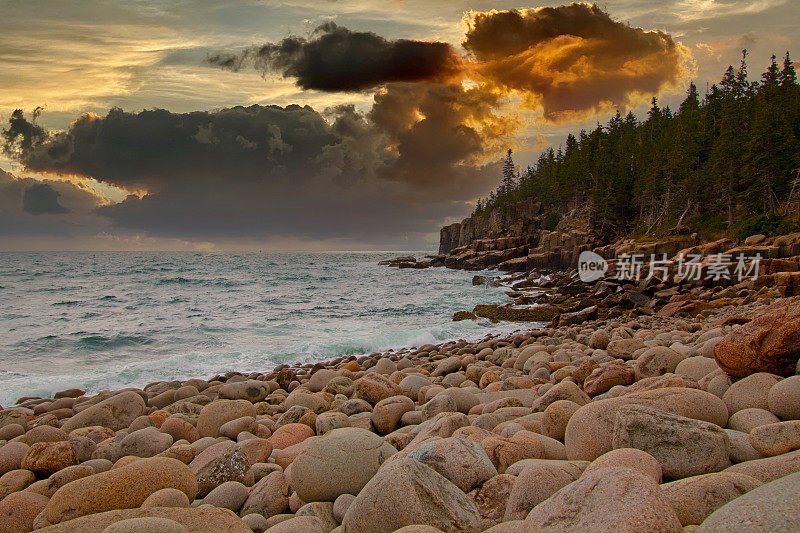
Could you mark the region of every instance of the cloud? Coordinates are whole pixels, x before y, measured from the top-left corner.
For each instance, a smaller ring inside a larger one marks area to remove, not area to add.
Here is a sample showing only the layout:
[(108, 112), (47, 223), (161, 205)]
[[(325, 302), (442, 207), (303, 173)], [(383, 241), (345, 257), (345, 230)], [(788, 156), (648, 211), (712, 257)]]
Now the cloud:
[(679, 84), (691, 71), (690, 51), (663, 31), (649, 31), (616, 21), (596, 5), (574, 3), (566, 6), (504, 11), (470, 12), (465, 17), (467, 32), (462, 44), (466, 55), (458, 54), (449, 43), (402, 40), (389, 41), (374, 33), (356, 32), (331, 22), (318, 26), (308, 38), (293, 36), (278, 42), (249, 48), (236, 55), (217, 54), (208, 58), (210, 64), (237, 71), (245, 67), (254, 67), (264, 73), (276, 73), (294, 80), (299, 87), (330, 92), (375, 89), (392, 82), (437, 83), (452, 85), (466, 80), (483, 87), (483, 93), (518, 94), (529, 107), (541, 108), (546, 120), (556, 122), (581, 119), (619, 107), (630, 107)]
[[(457, 85), (390, 84), (376, 96), (372, 111), (363, 114), (351, 106), (331, 108), (322, 114), (309, 107), (248, 106), (208, 112), (174, 113), (159, 109), (132, 113), (113, 108), (105, 117), (89, 114), (81, 116), (64, 132), (49, 132), (35, 139), (6, 136), (7, 147), (27, 171), (56, 176), (90, 177), (103, 184), (141, 193), (117, 203), (97, 206), (92, 211), (118, 230), (140, 232), (156, 237), (209, 240), (288, 238), (309, 241), (345, 239), (341, 242), (387, 244), (409, 238), (418, 244), (425, 241), (443, 216), (457, 216), (470, 200), (495, 184), (500, 169), (485, 149), (499, 130), (486, 131), (486, 125), (503, 120), (493, 114), (494, 96)], [(16, 128), (38, 132), (33, 120)]]
[(531, 104), (541, 106), (546, 119), (553, 122), (578, 118), (617, 107), (628, 107), (677, 84), (689, 74), (686, 67), (688, 51), (667, 33), (636, 28), (614, 20), (596, 5), (574, 3), (567, 6), (505, 11), (473, 12), (467, 16), (468, 31), (462, 44), (474, 59), (473, 70), (479, 78), (501, 90), (514, 91), (524, 95)]
[(23, 208), (25, 211), (33, 215), (56, 214), (66, 213), (70, 211), (63, 206), (58, 202), (59, 193), (54, 190), (51, 186), (45, 183), (39, 183), (31, 185), (25, 189), (22, 200)]
[[(496, 185), (500, 175), (498, 159), (526, 118), (510, 107), (519, 100), (542, 109), (546, 119), (553, 122), (579, 118), (659, 92), (682, 77), (683, 48), (665, 33), (634, 28), (615, 21), (594, 5), (576, 4), (554, 8), (471, 14), (461, 53), (448, 43), (405, 39), (389, 40), (371, 32), (357, 32), (329, 22), (320, 26), (307, 37), (291, 37), (249, 49), (237, 56), (209, 58), (215, 65), (237, 70), (246, 66), (288, 77), (302, 88), (323, 91), (331, 106), (267, 105), (236, 106), (209, 111), (176, 112), (158, 108), (134, 113), (113, 107), (106, 114), (84, 113), (62, 131), (49, 131), (17, 110), (3, 133), (3, 149), (28, 172), (38, 173), (52, 190), (32, 188), (30, 210), (23, 209), (24, 190), (15, 185), (13, 203), (22, 225), (57, 218), (79, 227), (91, 220), (105, 233), (125, 239), (173, 239), (182, 242), (257, 242), (365, 244), (379, 246), (435, 239), (441, 220), (464, 215), (470, 202)], [(75, 207), (66, 192), (91, 196), (92, 206)], [(54, 216), (33, 217), (35, 209)]]
[(788, 0), (729, 0), (725, 1), (713, 0), (681, 0), (675, 3), (673, 10), (676, 16), (681, 20), (687, 22), (693, 22), (737, 15), (752, 15), (761, 13), (785, 4)]
[(291, 36), (280, 41), (246, 49), (238, 55), (216, 54), (208, 58), (209, 63), (238, 72), (243, 66), (252, 66), (265, 73), (277, 73), (286, 78), (294, 78), (297, 85), (302, 88), (330, 92), (363, 91), (389, 82), (449, 81), (461, 72), (460, 59), (449, 43), (402, 39), (390, 41), (374, 33), (352, 31), (333, 22), (327, 22), (317, 27), (308, 38)]
[(24, 243), (26, 239), (45, 236), (55, 239), (82, 237), (93, 234), (106, 225), (105, 221), (93, 211), (98, 206), (96, 196), (69, 182), (15, 176), (0, 169), (0, 248), (6, 239), (15, 238)]
[(739, 36), (730, 37), (709, 42), (698, 42), (695, 47), (705, 54), (713, 57), (718, 60), (724, 55), (734, 50), (739, 51), (743, 49), (751, 48), (757, 43), (757, 37), (755, 32), (751, 31)]

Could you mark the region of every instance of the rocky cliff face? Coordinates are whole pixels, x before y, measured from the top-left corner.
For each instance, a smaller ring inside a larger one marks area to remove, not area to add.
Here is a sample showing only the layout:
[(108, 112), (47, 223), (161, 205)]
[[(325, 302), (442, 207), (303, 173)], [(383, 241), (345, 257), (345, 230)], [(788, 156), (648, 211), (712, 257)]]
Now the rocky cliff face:
[(460, 222), (441, 228), (440, 237), (439, 255), (449, 255), (457, 248), (470, 245), (474, 241), (507, 237), (514, 237), (516, 242), (527, 244), (534, 243), (541, 225), (542, 203), (531, 200), (515, 204), (504, 211), (495, 210), (487, 214), (467, 218)]
[(523, 271), (535, 268), (568, 268), (577, 264), (577, 259), (580, 252), (591, 248), (594, 243), (587, 219), (578, 213), (560, 220), (554, 231), (542, 230), (542, 223), (546, 216), (539, 201), (524, 201), (503, 210), (496, 210), (484, 215), (471, 217), (441, 229), (439, 254), (446, 267), (474, 270), (496, 267), (508, 271)]

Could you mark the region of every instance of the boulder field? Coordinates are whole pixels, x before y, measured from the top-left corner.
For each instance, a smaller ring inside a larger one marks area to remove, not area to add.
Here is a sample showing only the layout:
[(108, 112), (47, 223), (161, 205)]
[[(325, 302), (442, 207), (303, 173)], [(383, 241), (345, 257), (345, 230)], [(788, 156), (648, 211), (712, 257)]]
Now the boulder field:
[(800, 375), (796, 375), (800, 341), (800, 299), (757, 295), (744, 304), (686, 317), (631, 313), (623, 317), (590, 319), (471, 341), (462, 340), (302, 365), (282, 365), (268, 372), (231, 372), (209, 378), (156, 382), (142, 388), (88, 394), (74, 388), (47, 398), (29, 397), (0, 410), (0, 532), (290, 532), (383, 533), (487, 532), (800, 531)]

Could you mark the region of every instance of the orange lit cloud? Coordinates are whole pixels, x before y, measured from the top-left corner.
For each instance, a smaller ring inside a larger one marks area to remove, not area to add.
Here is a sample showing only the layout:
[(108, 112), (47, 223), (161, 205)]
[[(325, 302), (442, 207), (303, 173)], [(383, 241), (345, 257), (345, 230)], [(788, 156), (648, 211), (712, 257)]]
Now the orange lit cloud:
[(614, 20), (596, 5), (572, 4), (567, 6), (505, 11), (470, 12), (465, 19), (468, 29), (463, 45), (473, 59), (472, 72), (476, 79), (502, 90), (521, 94), (529, 106), (541, 107), (546, 120), (553, 122), (576, 119), (618, 107), (628, 107), (678, 84), (691, 73), (689, 51), (665, 32), (635, 28)]

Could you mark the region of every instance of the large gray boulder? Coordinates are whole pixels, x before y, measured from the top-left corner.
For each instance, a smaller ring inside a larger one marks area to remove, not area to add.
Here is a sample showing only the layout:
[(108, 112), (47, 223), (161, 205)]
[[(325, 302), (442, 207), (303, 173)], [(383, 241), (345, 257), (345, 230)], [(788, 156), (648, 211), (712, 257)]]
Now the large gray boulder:
[(481, 517), (475, 503), (457, 487), (430, 467), (410, 458), (400, 458), (389, 462), (371, 479), (348, 508), (342, 524), (346, 533), (371, 533), (379, 531), (394, 531), (407, 525), (427, 525), (436, 527), (445, 532), (477, 532), (481, 530)]
[(649, 476), (628, 468), (610, 467), (591, 472), (565, 487), (538, 505), (530, 512), (525, 521), (528, 531), (547, 532), (581, 531), (602, 532), (629, 532), (656, 531), (666, 533), (679, 533), (683, 531), (680, 521), (669, 501), (661, 492), (658, 484)]
[(642, 450), (656, 458), (661, 465), (664, 478), (676, 479), (719, 471), (729, 466), (729, 439), (724, 430), (717, 425), (664, 412), (648, 407), (637, 405), (632, 405), (619, 408), (612, 441), (612, 448), (634, 448)]
[(483, 448), (477, 442), (457, 437), (451, 437), (442, 439), (432, 439), (421, 444), (408, 453), (407, 457), (414, 459), (434, 469), (466, 493), (472, 490), (498, 474), (496, 469)]

